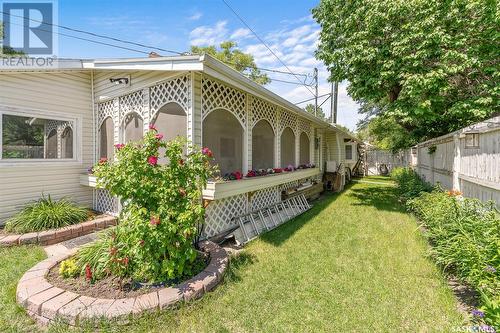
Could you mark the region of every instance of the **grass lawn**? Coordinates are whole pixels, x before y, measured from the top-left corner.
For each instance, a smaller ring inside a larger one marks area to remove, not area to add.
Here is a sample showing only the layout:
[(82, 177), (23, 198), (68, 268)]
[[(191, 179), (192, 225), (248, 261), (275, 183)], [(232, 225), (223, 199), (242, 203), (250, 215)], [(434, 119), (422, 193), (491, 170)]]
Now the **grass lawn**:
[[(273, 331), (284, 332), (449, 332), (463, 323), (462, 315), (458, 312), (455, 299), (435, 265), (425, 256), (427, 245), (417, 229), (415, 220), (404, 212), (395, 199), (393, 186), (357, 182), (340, 195), (328, 195), (316, 203), (310, 211), (247, 245), (243, 254), (232, 260), (229, 273), (221, 286), (201, 299), (176, 309), (143, 316), (135, 320), (133, 324), (122, 327), (103, 322), (99, 332), (269, 332)], [(14, 293), (16, 281), (28, 267), (43, 256), (36, 248), (0, 250), (2, 260), (0, 276), (1, 294), (0, 329), (11, 326), (18, 330), (30, 331), (33, 327), (14, 305)], [(65, 332), (69, 329), (61, 323), (49, 327), (49, 332)], [(88, 326), (80, 331), (93, 331)]]

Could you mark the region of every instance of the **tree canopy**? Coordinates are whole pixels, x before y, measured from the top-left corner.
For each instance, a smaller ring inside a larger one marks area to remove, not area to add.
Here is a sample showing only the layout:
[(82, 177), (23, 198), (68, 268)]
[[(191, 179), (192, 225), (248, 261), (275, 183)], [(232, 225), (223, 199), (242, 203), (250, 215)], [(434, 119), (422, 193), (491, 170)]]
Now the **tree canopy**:
[(326, 120), (326, 116), (324, 112), (321, 107), (318, 107), (317, 114), (315, 111), (315, 105), (313, 104), (307, 104), (304, 109), (307, 112), (321, 119)]
[(210, 55), (223, 62), (238, 71), (244, 74), (257, 83), (264, 85), (270, 83), (271, 81), (267, 74), (261, 72), (256, 66), (253, 55), (243, 52), (237, 48), (237, 43), (232, 41), (225, 41), (220, 44), (218, 49), (216, 46), (191, 46), (191, 52), (197, 54), (201, 54), (205, 53)]
[[(24, 53), (19, 51), (14, 50), (14, 49), (9, 46), (5, 45), (4, 45), (0, 47), (0, 57), (12, 56), (17, 55), (24, 55)], [(2, 21), (0, 21), (0, 40), (3, 40), (4, 34), (3, 36), (4, 25)]]
[(322, 0), (312, 13), (321, 26), (320, 40), (317, 57), (325, 62), (331, 72), (331, 79), (340, 81), (346, 79), (350, 82), (348, 90), (351, 97), (365, 106), (361, 110), (373, 124), (365, 126), (379, 142), (384, 141), (386, 146), (391, 149), (403, 148), (425, 139), (444, 134), (489, 117), (499, 111), (499, 39), (496, 0), (425, 1), (421, 0), (372, 1), (356, 0), (347, 2), (342, 0)]

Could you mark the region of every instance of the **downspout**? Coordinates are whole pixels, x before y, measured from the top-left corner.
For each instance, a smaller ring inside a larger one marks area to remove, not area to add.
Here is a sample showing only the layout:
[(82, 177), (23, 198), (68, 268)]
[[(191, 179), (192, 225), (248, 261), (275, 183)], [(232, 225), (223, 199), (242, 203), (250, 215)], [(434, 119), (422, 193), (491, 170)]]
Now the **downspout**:
[[(96, 135), (96, 111), (95, 104), (94, 83), (94, 70), (91, 70), (91, 91), (92, 113), (92, 126), (93, 156), (92, 164), (95, 164), (97, 156)], [(94, 188), (92, 191), (92, 202), (93, 210), (96, 206), (96, 191)]]

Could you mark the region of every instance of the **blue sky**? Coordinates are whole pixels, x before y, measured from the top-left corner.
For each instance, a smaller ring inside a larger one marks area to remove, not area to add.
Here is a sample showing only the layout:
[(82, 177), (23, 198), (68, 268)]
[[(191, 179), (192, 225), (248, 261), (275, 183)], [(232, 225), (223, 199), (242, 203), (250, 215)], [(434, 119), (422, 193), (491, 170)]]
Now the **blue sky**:
[[(257, 65), (261, 67), (286, 70), (276, 58), (253, 36), (224, 4), (221, 0), (195, 1), (97, 1), (93, 0), (81, 1), (60, 0), (58, 4), (59, 15), (59, 24), (110, 36), (139, 42), (177, 51), (187, 51), (192, 44), (199, 45), (216, 44), (228, 39), (236, 41), (241, 49), (254, 55)], [(319, 95), (330, 92), (330, 86), (326, 79), (328, 74), (324, 65), (314, 58), (319, 28), (311, 16), (311, 8), (317, 5), (317, 1), (302, 0), (298, 1), (246, 1), (228, 0), (231, 5), (243, 18), (292, 70), (301, 73), (312, 73), (313, 67), (318, 67), (320, 82)], [(59, 56), (69, 58), (90, 58), (131, 57), (144, 56), (138, 53), (59, 36)], [(342, 82), (339, 87), (339, 108), (338, 123), (353, 129), (360, 117), (357, 113), (358, 106), (346, 93), (347, 82)], [(274, 82), (266, 87), (293, 102), (298, 102), (313, 96), (302, 86)], [(289, 75), (272, 74), (271, 77), (292, 81), (297, 80)], [(329, 114), (329, 101), (322, 108)], [(60, 32), (69, 33), (61, 29)]]

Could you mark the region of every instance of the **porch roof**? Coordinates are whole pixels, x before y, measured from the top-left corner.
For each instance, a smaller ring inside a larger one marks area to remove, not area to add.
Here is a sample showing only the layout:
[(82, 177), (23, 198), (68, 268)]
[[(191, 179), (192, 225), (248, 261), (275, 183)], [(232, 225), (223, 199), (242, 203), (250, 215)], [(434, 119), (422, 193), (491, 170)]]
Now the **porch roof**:
[(40, 67), (27, 61), (22, 61), (23, 58), (13, 58), (14, 60), (19, 59), (15, 65), (0, 61), (0, 74), (3, 72), (48, 72), (57, 71), (80, 70), (147, 71), (196, 71), (203, 72), (211, 76), (242, 90), (255, 95), (268, 101), (300, 115), (302, 117), (306, 118), (314, 123), (319, 127), (325, 129), (333, 129), (354, 140), (359, 141), (354, 136), (333, 124), (331, 124), (318, 118), (278, 95), (251, 80), (244, 75), (209, 55), (204, 54), (202, 55), (191, 55), (169, 56), (150, 58), (84, 59), (54, 59), (52, 67)]

